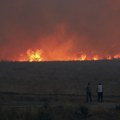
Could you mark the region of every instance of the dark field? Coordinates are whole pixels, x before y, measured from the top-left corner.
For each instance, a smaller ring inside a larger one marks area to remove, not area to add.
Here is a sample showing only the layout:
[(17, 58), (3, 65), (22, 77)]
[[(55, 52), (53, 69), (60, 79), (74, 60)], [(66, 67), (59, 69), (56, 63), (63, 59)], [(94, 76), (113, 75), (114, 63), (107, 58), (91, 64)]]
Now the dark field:
[[(112, 61), (104, 60), (101, 61), (91, 61), (77, 62), (79, 61), (73, 62), (41, 62), (39, 63), (35, 62), (31, 63), (25, 62), (21, 63), (17, 62), (0, 62), (0, 117), (2, 113), (1, 120), (6, 120), (9, 118), (9, 120), (13, 120), (12, 117), (16, 120), (16, 119), (25, 120), (39, 120), (37, 119), (46, 120), (50, 120), (51, 118), (54, 120), (61, 120), (61, 119), (65, 120), (72, 119), (76, 120), (81, 119), (86, 119), (84, 114), (76, 116), (76, 112), (80, 112), (80, 106), (86, 106), (85, 99), (85, 88), (88, 82), (90, 82), (92, 86), (93, 101), (92, 106), (90, 112), (96, 114), (88, 118), (88, 120), (92, 120), (96, 119), (105, 120), (103, 118), (111, 120), (108, 114), (114, 113), (113, 118), (116, 120), (120, 117), (118, 115), (120, 111), (118, 110), (108, 110), (110, 108), (109, 104), (111, 104), (112, 108), (116, 108), (116, 107), (120, 102), (120, 60), (110, 60)], [(97, 100), (96, 93), (96, 87), (99, 82), (103, 83), (104, 91), (104, 102), (101, 109), (107, 108), (108, 112), (103, 110), (99, 111), (99, 107), (95, 107), (98, 106), (96, 100)], [(100, 113), (104, 116), (100, 119)], [(8, 115), (14, 115), (10, 118)], [(102, 114), (106, 112), (106, 116)], [(6, 113), (7, 117), (6, 118), (4, 114)], [(34, 117), (32, 119), (32, 113)], [(33, 112), (35, 109), (36, 113)], [(43, 117), (39, 116), (42, 114)], [(29, 119), (25, 117), (30, 117)]]
[(43, 93), (52, 94), (56, 93), (63, 94), (73, 94), (84, 95), (85, 93), (85, 88), (87, 83), (90, 82), (93, 88), (93, 94), (96, 94), (96, 87), (99, 82), (101, 82), (102, 83), (104, 87), (104, 91), (105, 95), (109, 95), (120, 96), (120, 61), (118, 60), (114, 60), (110, 61), (95, 61), (75, 62), (49, 62), (31, 63), (5, 62), (0, 62), (0, 92), (8, 92), (29, 93), (36, 93), (41, 94), (39, 93), (45, 94)]

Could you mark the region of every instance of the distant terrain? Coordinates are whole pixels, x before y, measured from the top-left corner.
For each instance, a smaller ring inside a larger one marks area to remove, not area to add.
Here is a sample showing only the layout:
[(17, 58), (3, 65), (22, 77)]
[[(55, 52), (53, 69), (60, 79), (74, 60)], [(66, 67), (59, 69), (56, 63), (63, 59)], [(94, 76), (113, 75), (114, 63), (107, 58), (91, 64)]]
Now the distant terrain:
[(53, 94), (73, 94), (84, 95), (85, 93), (85, 88), (88, 82), (90, 82), (93, 88), (93, 95), (96, 95), (96, 88), (98, 83), (100, 82), (103, 84), (104, 90), (104, 94), (109, 96), (120, 96), (120, 61), (118, 60), (110, 60), (112, 61), (106, 60), (102, 60), (100, 61), (85, 61), (81, 62), (77, 61), (63, 62), (31, 62), (33, 63), (25, 62), (0, 62), (0, 92), (11, 92), (24, 93)]

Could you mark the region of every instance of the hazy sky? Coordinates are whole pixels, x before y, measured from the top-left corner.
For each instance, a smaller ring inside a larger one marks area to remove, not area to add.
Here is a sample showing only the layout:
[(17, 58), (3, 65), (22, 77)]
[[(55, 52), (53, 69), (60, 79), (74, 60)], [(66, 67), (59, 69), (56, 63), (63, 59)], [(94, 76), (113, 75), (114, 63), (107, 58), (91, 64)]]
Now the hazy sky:
[(81, 51), (85, 51), (88, 55), (88, 53), (95, 52), (99, 54), (109, 54), (111, 55), (120, 54), (120, 0), (0, 0), (0, 59), (11, 59), (14, 57), (19, 56), (19, 54), (24, 53), (28, 48), (37, 49), (41, 49), (48, 54), (48, 51), (54, 53), (55, 51), (59, 52), (63, 47), (67, 53), (72, 54), (77, 54)]

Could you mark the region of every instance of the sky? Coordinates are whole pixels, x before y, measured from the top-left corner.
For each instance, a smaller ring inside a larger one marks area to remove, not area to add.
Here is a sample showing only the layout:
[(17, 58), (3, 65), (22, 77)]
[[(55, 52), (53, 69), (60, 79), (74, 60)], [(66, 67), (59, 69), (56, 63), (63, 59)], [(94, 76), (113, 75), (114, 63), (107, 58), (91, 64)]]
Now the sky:
[(41, 50), (42, 57), (46, 60), (50, 60), (71, 59), (79, 57), (83, 54), (90, 56), (97, 55), (102, 56), (103, 58), (109, 55), (112, 56), (116, 55), (120, 55), (120, 0), (0, 0), (0, 60), (18, 60), (21, 55), (25, 56), (26, 51), (30, 49), (34, 51), (38, 49)]

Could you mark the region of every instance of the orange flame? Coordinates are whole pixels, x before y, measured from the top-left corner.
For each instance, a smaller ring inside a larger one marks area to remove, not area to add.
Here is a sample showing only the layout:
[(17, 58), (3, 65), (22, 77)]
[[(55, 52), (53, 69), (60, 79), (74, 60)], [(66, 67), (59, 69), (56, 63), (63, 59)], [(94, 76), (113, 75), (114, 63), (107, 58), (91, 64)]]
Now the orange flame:
[(116, 59), (120, 59), (120, 54), (117, 54), (113, 57)]
[(43, 55), (43, 51), (38, 49), (36, 50), (28, 49), (26, 53), (25, 54), (21, 54), (19, 59), (17, 60), (20, 61), (27, 61), (31, 62), (36, 61), (36, 62), (45, 61), (55, 61), (53, 60), (62, 61), (68, 61), (72, 60), (77, 61), (94, 60), (94, 61), (99, 60), (105, 59), (107, 60), (116, 59), (120, 59), (120, 54), (117, 54), (113, 56), (107, 55), (105, 55), (107, 56), (103, 58), (102, 56), (96, 55), (90, 56), (86, 54), (83, 53), (79, 56), (81, 57), (76, 57), (70, 56), (72, 57), (67, 56), (67, 54), (60, 55), (62, 56), (60, 57), (59, 58), (59, 53), (57, 54), (53, 54), (52, 59), (50, 55), (50, 58), (48, 57), (49, 55), (47, 56), (44, 55), (44, 58)]
[[(69, 37), (65, 35), (66, 29), (67, 28), (63, 25), (59, 25), (57, 29), (55, 34), (49, 36), (45, 36), (41, 39), (43, 39), (47, 42), (43, 43), (44, 42), (39, 43), (39, 41), (36, 45), (36, 47), (41, 47), (41, 49), (31, 50), (33, 49), (28, 49), (26, 53), (25, 54), (21, 54), (18, 60), (19, 61), (27, 61), (31, 62), (35, 61), (39, 62), (40, 61), (70, 61), (72, 60), (77, 61), (94, 60), (100, 60), (104, 59), (108, 60), (115, 59), (120, 59), (120, 54), (111, 55), (106, 53), (101, 54), (97, 53), (94, 49), (90, 51), (86, 50), (81, 50), (85, 48), (81, 47), (81, 49), (76, 49), (75, 45), (75, 41), (79, 38), (77, 38), (71, 35)], [(81, 39), (84, 40), (89, 39), (85, 36), (81, 36), (80, 40)], [(64, 42), (63, 41), (61, 45), (61, 41), (63, 38)], [(77, 53), (74, 53), (74, 51), (77, 51)], [(82, 44), (81, 45), (82, 47)], [(88, 47), (89, 49), (89, 46)]]
[(41, 58), (42, 51), (38, 49), (34, 51), (30, 49), (28, 49), (26, 53), (27, 54), (21, 54), (20, 57), (19, 61), (27, 61), (31, 62), (36, 61), (37, 62), (42, 61), (42, 56)]

